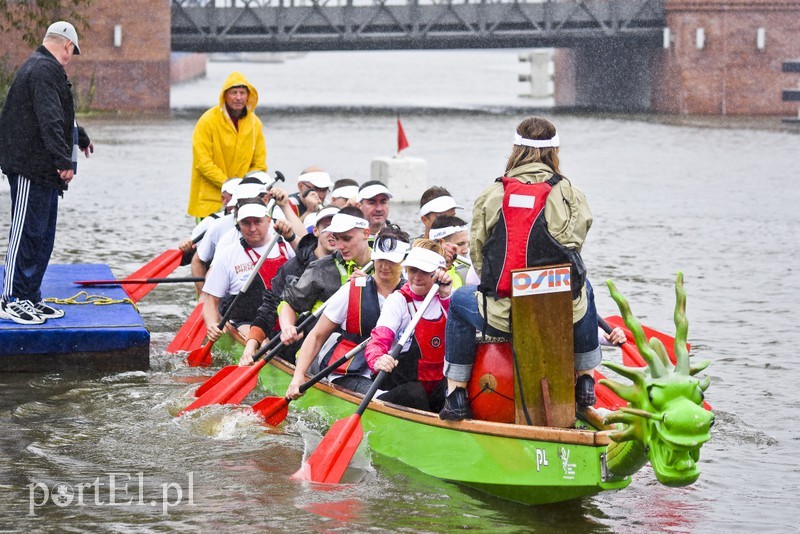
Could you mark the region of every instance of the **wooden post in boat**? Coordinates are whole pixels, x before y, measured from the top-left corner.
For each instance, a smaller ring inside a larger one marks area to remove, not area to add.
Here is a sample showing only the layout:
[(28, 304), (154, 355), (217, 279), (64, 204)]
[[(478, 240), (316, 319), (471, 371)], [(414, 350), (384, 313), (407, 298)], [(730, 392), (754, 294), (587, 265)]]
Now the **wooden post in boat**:
[(523, 399), (533, 425), (560, 427), (571, 427), (575, 419), (572, 310), (572, 295), (569, 281), (570, 269), (569, 264), (549, 267), (524, 269), (512, 271), (512, 342), (517, 361), (520, 380), (515, 373), (515, 420), (517, 424), (528, 424), (523, 407)]

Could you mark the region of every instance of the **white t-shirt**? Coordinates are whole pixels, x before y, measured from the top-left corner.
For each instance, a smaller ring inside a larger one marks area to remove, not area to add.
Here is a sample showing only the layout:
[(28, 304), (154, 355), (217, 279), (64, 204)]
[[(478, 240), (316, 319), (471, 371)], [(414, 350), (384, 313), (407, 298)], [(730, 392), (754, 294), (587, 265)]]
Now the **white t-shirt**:
[(235, 222), (233, 214), (228, 214), (210, 223), (205, 236), (198, 244), (196, 254), (201, 261), (208, 263), (213, 260), (220, 238), (231, 229), (235, 229)]
[[(376, 328), (382, 326), (387, 327), (395, 333), (395, 339), (392, 346), (396, 344), (402, 334), (411, 321), (412, 313), (405, 298), (398, 290), (388, 296), (381, 310), (380, 316), (376, 324)], [(425, 319), (434, 321), (439, 319), (444, 312), (440, 299), (437, 294), (422, 316)], [(412, 337), (411, 336), (403, 347), (402, 352), (409, 351)], [(422, 304), (422, 301), (414, 301), (414, 311)]]
[[(248, 254), (238, 241), (218, 249), (211, 266), (206, 276), (203, 291), (213, 296), (221, 298), (228, 294), (234, 295), (239, 292), (248, 278), (258, 259), (265, 251), (269, 243), (254, 249), (258, 256)], [(277, 258), (285, 251), (286, 258), (290, 259), (296, 255), (292, 248), (283, 244), (276, 244), (269, 253), (268, 259)]]
[[(346, 321), (349, 304), (350, 288), (350, 284), (354, 282), (351, 280), (341, 287), (328, 301), (323, 313), (331, 321), (339, 325), (344, 326)], [(378, 300), (379, 308), (383, 308), (386, 298), (378, 292)], [(357, 284), (366, 284), (366, 277), (359, 277), (354, 279)]]

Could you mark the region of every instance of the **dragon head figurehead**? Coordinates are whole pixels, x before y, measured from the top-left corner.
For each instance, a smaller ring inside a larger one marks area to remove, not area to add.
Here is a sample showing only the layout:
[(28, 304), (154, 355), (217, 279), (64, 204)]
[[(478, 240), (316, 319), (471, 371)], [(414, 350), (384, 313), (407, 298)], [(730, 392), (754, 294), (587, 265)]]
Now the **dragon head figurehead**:
[(628, 303), (611, 281), (607, 281), (612, 297), (618, 305), (626, 325), (633, 335), (640, 353), (647, 363), (647, 367), (633, 368), (611, 362), (603, 364), (633, 382), (630, 386), (611, 380), (600, 381), (628, 402), (628, 406), (609, 414), (605, 419), (607, 423), (621, 423), (620, 428), (609, 436), (616, 442), (636, 441), (642, 445), (658, 480), (668, 486), (684, 486), (693, 483), (699, 476), (698, 460), (701, 446), (710, 439), (710, 429), (714, 421), (713, 413), (703, 408), (703, 393), (711, 383), (709, 378), (698, 379), (694, 376), (707, 367), (709, 360), (691, 365), (686, 343), (688, 328), (685, 312), (686, 295), (683, 286), (683, 275), (679, 271), (676, 281), (676, 304), (674, 317), (676, 328), (675, 345), (675, 366), (671, 362), (661, 341), (655, 338), (647, 340), (641, 325), (631, 311)]

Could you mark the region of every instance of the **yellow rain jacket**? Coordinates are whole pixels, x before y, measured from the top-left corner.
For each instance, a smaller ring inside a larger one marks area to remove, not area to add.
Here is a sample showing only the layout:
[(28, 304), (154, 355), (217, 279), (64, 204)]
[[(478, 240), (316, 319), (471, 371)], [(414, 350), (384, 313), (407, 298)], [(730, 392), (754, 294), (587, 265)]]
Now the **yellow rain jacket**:
[[(197, 122), (193, 135), (193, 163), (188, 210), (188, 214), (195, 217), (205, 217), (221, 209), (221, 185), (230, 178), (243, 177), (248, 172), (258, 170), (266, 171), (266, 149), (262, 122), (254, 113), (258, 100), (258, 93), (240, 72), (232, 72), (226, 80), (219, 97), (219, 105), (206, 111)], [(238, 131), (227, 111), (225, 104), (225, 93), (228, 88), (244, 84), (249, 89), (249, 97), (246, 105), (247, 113), (238, 120)]]

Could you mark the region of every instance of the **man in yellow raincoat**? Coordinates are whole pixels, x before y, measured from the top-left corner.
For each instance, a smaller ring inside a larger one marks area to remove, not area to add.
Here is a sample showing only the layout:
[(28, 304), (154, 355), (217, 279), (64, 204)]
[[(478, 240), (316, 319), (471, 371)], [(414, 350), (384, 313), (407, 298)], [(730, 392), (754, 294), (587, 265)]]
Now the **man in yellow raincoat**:
[(219, 105), (206, 111), (197, 122), (193, 135), (193, 161), (188, 214), (198, 218), (203, 218), (221, 209), (221, 185), (230, 178), (244, 176), (248, 172), (257, 170), (266, 171), (266, 149), (262, 123), (254, 112), (258, 99), (258, 93), (240, 72), (232, 72), (226, 80), (219, 97)]

